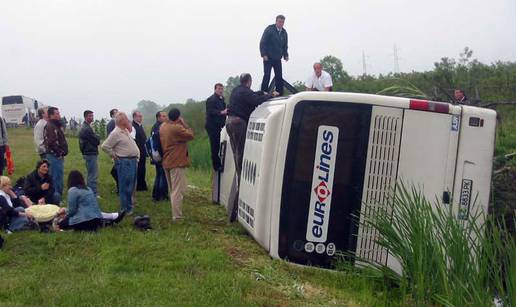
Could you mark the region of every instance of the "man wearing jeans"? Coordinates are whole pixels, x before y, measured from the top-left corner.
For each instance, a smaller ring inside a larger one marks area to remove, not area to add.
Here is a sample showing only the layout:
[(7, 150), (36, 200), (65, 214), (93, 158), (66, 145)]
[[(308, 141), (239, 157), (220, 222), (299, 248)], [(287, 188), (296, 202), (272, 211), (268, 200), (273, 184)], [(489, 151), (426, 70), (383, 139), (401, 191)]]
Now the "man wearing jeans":
[(178, 109), (174, 108), (169, 111), (168, 116), (169, 120), (163, 123), (160, 128), (160, 140), (163, 152), (163, 158), (162, 163), (169, 188), (172, 211), (172, 217), (173, 221), (183, 219), (182, 208), (182, 203), (183, 195), (186, 190), (186, 175), (185, 170), (190, 164), (190, 160), (188, 153), (187, 142), (192, 140), (194, 136), (193, 132), (181, 117)]
[[(156, 162), (151, 156), (151, 164), (155, 164), (156, 175), (152, 192), (152, 201), (157, 202), (169, 198), (168, 186), (165, 174), (162, 165), (162, 160)], [(168, 119), (167, 113), (163, 111), (158, 111), (155, 116), (156, 118), (156, 122), (153, 126), (151, 132), (151, 138), (157, 139), (158, 142), (160, 142), (159, 137), (159, 130), (163, 122), (164, 122)], [(158, 151), (162, 158), (163, 154), (161, 148), (161, 142)]]
[(86, 110), (84, 113), (84, 122), (81, 129), (79, 133), (79, 143), (80, 149), (86, 164), (87, 174), (87, 184), (92, 190), (95, 195), (98, 196), (97, 186), (98, 170), (98, 165), (97, 161), (98, 155), (98, 146), (100, 143), (100, 137), (92, 130), (91, 124), (94, 119), (94, 115), (92, 111)]
[(115, 117), (115, 122), (116, 126), (105, 141), (101, 145), (102, 150), (111, 156), (115, 162), (115, 165), (118, 176), (120, 202), (122, 211), (125, 211), (129, 216), (133, 211), (132, 198), (136, 183), (137, 167), (137, 163), (140, 156), (140, 152), (134, 140), (131, 136), (132, 126), (126, 114), (122, 112), (118, 112)]
[(230, 204), (231, 208), (230, 221), (232, 222), (236, 220), (237, 207), (239, 189), (238, 184), (241, 173), (247, 127), (248, 121), (251, 114), (255, 108), (267, 100), (278, 95), (275, 91), (272, 95), (261, 92), (253, 92), (251, 89), (252, 79), (250, 74), (245, 73), (240, 76), (240, 85), (233, 90), (230, 96), (230, 102), (228, 108), (228, 116), (226, 120), (226, 129), (229, 136), (234, 159), (237, 178), (237, 183), (235, 203)]
[(46, 157), (50, 164), (50, 174), (54, 183), (56, 191), (59, 197), (58, 201), (60, 201), (63, 193), (64, 179), (64, 158), (68, 153), (68, 147), (62, 126), (60, 113), (57, 107), (49, 107), (47, 111), (49, 120), (44, 130), (44, 146), (46, 149)]

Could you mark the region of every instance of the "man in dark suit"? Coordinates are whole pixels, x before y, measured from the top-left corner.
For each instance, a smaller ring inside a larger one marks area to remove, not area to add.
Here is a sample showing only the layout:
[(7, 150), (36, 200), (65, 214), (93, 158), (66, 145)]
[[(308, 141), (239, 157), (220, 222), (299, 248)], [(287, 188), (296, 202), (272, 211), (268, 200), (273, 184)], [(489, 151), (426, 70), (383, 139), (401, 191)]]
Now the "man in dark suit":
[(137, 182), (136, 191), (147, 191), (147, 186), (145, 178), (146, 170), (146, 156), (145, 143), (147, 138), (143, 126), (143, 114), (139, 111), (134, 111), (132, 115), (133, 119), (132, 125), (135, 132), (135, 141), (137, 145), (140, 152), (140, 158), (138, 162), (137, 173)]
[(283, 94), (283, 89), (282, 66), (281, 59), (288, 61), (289, 57), (288, 52), (288, 36), (286, 31), (283, 26), (286, 18), (282, 15), (278, 15), (276, 18), (276, 23), (266, 27), (260, 41), (260, 53), (263, 60), (264, 70), (264, 74), (262, 82), (261, 89), (263, 92), (267, 92), (270, 80), (271, 70), (274, 67), (275, 81), (275, 87), (277, 92), (281, 95)]
[(216, 171), (221, 169), (221, 162), (219, 157), (220, 141), (220, 133), (225, 124), (227, 112), (226, 106), (223, 95), (224, 87), (220, 82), (214, 85), (214, 94), (209, 97), (206, 101), (206, 121), (205, 128), (209, 137), (211, 152), (212, 167)]

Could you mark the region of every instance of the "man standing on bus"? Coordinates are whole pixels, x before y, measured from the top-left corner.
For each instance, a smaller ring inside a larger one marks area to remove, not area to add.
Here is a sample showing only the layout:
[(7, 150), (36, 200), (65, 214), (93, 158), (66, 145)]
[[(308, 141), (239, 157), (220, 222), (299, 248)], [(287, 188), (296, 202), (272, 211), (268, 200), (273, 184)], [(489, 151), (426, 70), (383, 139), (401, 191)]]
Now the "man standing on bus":
[(44, 131), (44, 145), (46, 149), (46, 157), (50, 164), (50, 174), (52, 177), (55, 187), (57, 193), (62, 197), (64, 182), (64, 158), (68, 153), (68, 146), (62, 127), (61, 117), (58, 108), (54, 107), (49, 107), (47, 112), (49, 120)]
[(263, 60), (264, 74), (262, 82), (261, 89), (263, 92), (267, 92), (270, 80), (271, 70), (274, 69), (275, 79), (275, 89), (281, 96), (283, 93), (282, 58), (286, 61), (289, 61), (288, 46), (288, 36), (286, 31), (284, 28), (285, 16), (281, 15), (277, 15), (275, 24), (267, 26), (262, 35), (260, 42), (260, 53)]
[(4, 119), (0, 116), (0, 175), (3, 175), (3, 171), (6, 165), (5, 155), (6, 149), (8, 145), (8, 136), (6, 126)]

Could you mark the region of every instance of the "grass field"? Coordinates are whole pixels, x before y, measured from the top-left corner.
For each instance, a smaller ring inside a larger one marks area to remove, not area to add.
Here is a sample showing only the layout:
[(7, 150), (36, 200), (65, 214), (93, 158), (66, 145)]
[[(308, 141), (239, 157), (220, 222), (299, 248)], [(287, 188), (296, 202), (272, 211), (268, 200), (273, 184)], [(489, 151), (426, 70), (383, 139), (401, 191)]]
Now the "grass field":
[[(309, 306), (334, 305), (338, 306), (381, 305), (399, 305), (401, 300), (394, 291), (388, 290), (381, 284), (358, 275), (303, 268), (272, 259), (236, 224), (228, 225), (223, 208), (212, 204), (209, 199), (210, 173), (198, 169), (187, 172), (189, 186), (184, 205), (185, 223), (172, 224), (169, 202), (151, 203), (150, 192), (138, 192), (136, 214), (146, 213), (151, 216), (154, 229), (145, 233), (133, 230), (130, 217), (116, 227), (103, 229), (96, 234), (72, 232), (54, 233), (22, 232), (5, 235), (6, 243), (0, 254), (0, 306), (244, 306)], [(14, 179), (27, 174), (34, 168), (37, 158), (33, 148), (32, 131), (21, 128), (8, 130), (16, 167)], [(101, 206), (103, 211), (117, 211), (118, 205), (114, 183), (110, 175), (111, 163), (106, 154), (100, 153), (100, 165), (99, 192), (102, 197)], [(72, 169), (86, 170), (78, 148), (78, 139), (69, 138), (70, 152), (65, 161), (65, 176)], [(154, 168), (148, 165), (147, 180), (150, 187), (153, 181)], [(193, 144), (201, 149), (207, 145)]]
[[(4, 236), (7, 242), (0, 252), (0, 306), (243, 306), (387, 306), (410, 305), (411, 299), (401, 296), (398, 289), (388, 288), (382, 280), (368, 277), (363, 273), (327, 271), (300, 267), (271, 259), (238, 224), (227, 224), (225, 210), (210, 201), (209, 145), (204, 135), (191, 142), (190, 151), (194, 167), (188, 170), (188, 190), (184, 204), (185, 221), (181, 224), (172, 224), (169, 202), (151, 203), (150, 192), (138, 192), (136, 214), (150, 214), (154, 230), (144, 233), (132, 229), (132, 219), (128, 218), (116, 227), (103, 229), (95, 234), (74, 232), (54, 233), (22, 232)], [(37, 158), (33, 147), (31, 130), (21, 128), (8, 130), (16, 167), (14, 179), (27, 174), (34, 169)], [(508, 106), (499, 109), (503, 119), (497, 133), (497, 155), (516, 152), (516, 108)], [(100, 153), (99, 160), (100, 172), (99, 185), (102, 211), (115, 211), (119, 208), (113, 180), (109, 174), (112, 164), (106, 154)], [(79, 152), (77, 138), (69, 138), (70, 152), (65, 161), (65, 175), (72, 169), (85, 170), (84, 162)], [(148, 163), (147, 182), (151, 188), (155, 169)], [(513, 204), (501, 204), (512, 208)]]

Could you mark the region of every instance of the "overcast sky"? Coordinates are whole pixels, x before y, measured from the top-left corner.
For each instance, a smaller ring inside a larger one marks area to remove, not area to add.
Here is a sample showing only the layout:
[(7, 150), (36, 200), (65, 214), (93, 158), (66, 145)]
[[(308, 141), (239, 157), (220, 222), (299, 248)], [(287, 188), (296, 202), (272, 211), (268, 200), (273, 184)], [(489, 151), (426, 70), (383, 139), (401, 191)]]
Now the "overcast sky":
[(290, 61), (284, 65), (284, 78), (288, 81), (305, 80), (311, 71), (311, 64), (326, 55), (334, 55), (341, 59), (346, 70), (353, 75), (362, 74), (362, 51), (366, 54), (367, 72), (372, 74), (387, 73), (393, 70), (394, 44), (398, 49), (400, 71), (429, 70), (442, 56), (456, 57), (466, 45), (473, 49), (475, 58), (487, 63), (498, 60), (516, 61), (516, 0), (437, 0), (429, 1), (407, 0), (271, 1), (267, 0), (253, 1), (166, 1), (90, 0), (76, 1), (0, 0), (0, 96), (20, 94), (38, 99), (46, 104), (58, 106), (65, 115), (80, 115), (85, 108), (93, 109), (98, 117), (106, 116), (109, 109), (116, 107), (130, 112), (141, 99), (150, 99), (161, 105), (184, 101), (190, 97), (200, 101), (211, 95), (213, 84), (243, 72), (250, 72), (254, 78), (253, 88), (258, 89), (262, 76), (262, 67), (258, 45), (263, 30), (279, 13), (286, 16), (285, 26), (289, 35)]

